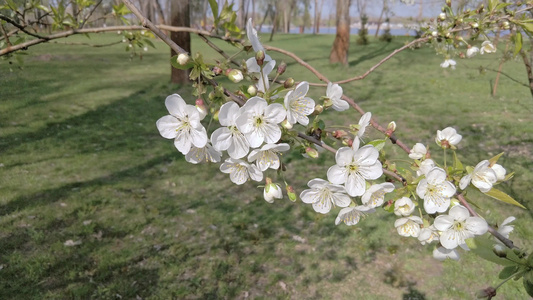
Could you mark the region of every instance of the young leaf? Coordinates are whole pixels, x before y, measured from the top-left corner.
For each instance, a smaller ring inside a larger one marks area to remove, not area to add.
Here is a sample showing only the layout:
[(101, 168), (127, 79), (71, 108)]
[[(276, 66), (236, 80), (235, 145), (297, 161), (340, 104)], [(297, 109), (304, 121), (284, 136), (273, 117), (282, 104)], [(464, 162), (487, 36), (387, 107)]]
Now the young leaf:
[(487, 195), (493, 198), (510, 204), (526, 209), (524, 206), (505, 193), (497, 189), (493, 188), (491, 190), (485, 193)]
[(209, 4), (211, 8), (213, 16), (214, 16), (215, 24), (215, 26), (218, 22), (218, 5), (217, 0), (209, 0)]
[(519, 53), (522, 48), (522, 43), (523, 41), (521, 33), (518, 31), (517, 30), (515, 37), (514, 42), (515, 40), (515, 47), (514, 54), (515, 56)]
[(504, 153), (503, 151), (502, 153), (500, 153), (497, 155), (489, 159), (490, 165), (491, 166), (493, 166), (499, 159)]
[(479, 236), (478, 237), (466, 239), (466, 243), (470, 250), (477, 255), (486, 260), (503, 266), (514, 266), (517, 264), (506, 259), (502, 258), (498, 256), (493, 252), (493, 248), (494, 242), (485, 237)]
[(510, 277), (515, 274), (518, 270), (518, 266), (514, 265), (515, 266), (508, 266), (503, 269), (499, 274), (499, 279), (506, 279)]
[(379, 152), (384, 147), (387, 140), (385, 139), (379, 139), (381, 140), (376, 140), (368, 142), (369, 145), (373, 145)]
[(459, 160), (455, 151), (453, 152), (454, 160), (453, 165), (454, 169), (459, 170), (464, 170), (464, 167), (460, 160)]

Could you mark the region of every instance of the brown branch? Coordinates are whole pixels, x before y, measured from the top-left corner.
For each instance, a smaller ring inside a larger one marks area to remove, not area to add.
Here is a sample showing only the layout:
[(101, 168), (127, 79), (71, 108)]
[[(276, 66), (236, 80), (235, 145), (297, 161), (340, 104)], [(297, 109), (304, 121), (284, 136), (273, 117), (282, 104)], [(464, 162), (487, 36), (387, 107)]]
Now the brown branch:
[(238, 66), (240, 66), (240, 64), (233, 59), (221, 49), (209, 40), (202, 34), (198, 34), (199, 37), (209, 46), (216, 51), (225, 58), (234, 64)]
[(179, 54), (184, 53), (182, 54), (187, 54), (188, 52), (182, 48), (173, 41), (164, 33), (156, 26), (149, 20), (145, 17), (142, 14), (130, 0), (122, 0), (125, 5), (129, 8), (131, 12), (137, 16), (141, 22), (142, 26), (149, 29), (168, 45), (174, 51)]
[(96, 9), (102, 2), (104, 0), (100, 0), (97, 4), (95, 4), (91, 11), (89, 13), (84, 19), (81, 24), (80, 23), (79, 29), (82, 29), (85, 25), (88, 20), (92, 15)]
[(9, 18), (1, 14), (0, 15), (0, 20), (3, 20), (9, 23), (25, 33), (34, 37), (41, 39), (48, 39), (44, 36), (42, 36), (38, 34), (36, 34), (26, 30), (25, 28), (26, 27), (21, 25)]
[(0, 23), (0, 27), (2, 30), (2, 32), (8, 48), (12, 46), (12, 45), (9, 39), (9, 36), (5, 29), (4, 25)]
[(79, 42), (63, 42), (53, 41), (50, 43), (69, 45), (80, 45), (94, 47), (98, 48), (103, 47), (111, 46), (123, 43), (122, 41), (112, 42), (114, 43), (102, 44), (94, 44)]
[[(506, 246), (511, 249), (516, 248), (517, 248), (511, 240), (506, 238), (497, 231), (496, 229), (489, 225), (488, 228), (488, 232), (503, 243)], [(472, 216), (479, 217), (479, 213), (478, 215), (471, 207), (467, 201), (464, 197), (463, 194), (457, 194), (457, 198), (461, 203), (469, 212)]]

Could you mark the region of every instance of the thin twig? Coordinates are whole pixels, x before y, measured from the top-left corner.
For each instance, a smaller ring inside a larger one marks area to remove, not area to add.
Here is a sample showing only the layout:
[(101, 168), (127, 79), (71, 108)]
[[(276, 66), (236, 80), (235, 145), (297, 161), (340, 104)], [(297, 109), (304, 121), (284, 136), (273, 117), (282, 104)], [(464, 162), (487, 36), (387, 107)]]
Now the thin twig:
[(65, 42), (53, 41), (50, 43), (69, 45), (80, 45), (94, 47), (98, 48), (103, 47), (111, 46), (123, 43), (122, 41), (119, 41), (106, 44), (94, 44), (79, 42)]
[(202, 34), (198, 34), (199, 37), (209, 46), (216, 51), (225, 58), (237, 66), (240, 66), (240, 64), (233, 59), (226, 53), (221, 49), (209, 40)]
[(0, 14), (0, 20), (3, 20), (11, 24), (20, 30), (27, 34), (40, 39), (47, 39), (47, 37), (34, 33), (31, 32), (26, 30), (25, 27), (19, 24), (11, 19), (7, 17), (2, 14)]
[(88, 20), (92, 15), (96, 9), (102, 2), (104, 0), (100, 0), (97, 4), (95, 4), (91, 11), (89, 13), (84, 19), (81, 24), (80, 23), (79, 29), (82, 29)]

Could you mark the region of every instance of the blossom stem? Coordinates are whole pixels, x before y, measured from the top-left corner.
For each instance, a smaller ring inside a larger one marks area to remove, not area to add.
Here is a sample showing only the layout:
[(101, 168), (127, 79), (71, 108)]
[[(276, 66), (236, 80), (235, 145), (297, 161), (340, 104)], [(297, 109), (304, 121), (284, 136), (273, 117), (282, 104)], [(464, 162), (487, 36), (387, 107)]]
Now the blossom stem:
[(446, 148), (443, 149), (444, 155), (443, 153), (444, 157), (444, 168), (446, 171), (447, 167), (447, 159), (446, 161), (447, 155)]

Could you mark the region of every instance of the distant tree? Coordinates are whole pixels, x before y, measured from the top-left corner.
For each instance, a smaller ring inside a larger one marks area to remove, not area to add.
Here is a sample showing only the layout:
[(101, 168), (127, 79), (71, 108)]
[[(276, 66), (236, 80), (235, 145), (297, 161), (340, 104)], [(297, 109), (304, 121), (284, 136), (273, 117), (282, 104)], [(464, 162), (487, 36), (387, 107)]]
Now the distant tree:
[(348, 65), (349, 38), (350, 40), (350, 17), (349, 10), (351, 2), (350, 0), (337, 0), (336, 15), (336, 36), (332, 48), (330, 55), (330, 63), (340, 63), (344, 65)]
[[(171, 3), (171, 25), (181, 27), (190, 27), (190, 11), (189, 0), (173, 0)], [(191, 51), (191, 46), (190, 33), (186, 32), (172, 32), (171, 37), (172, 41), (179, 45), (185, 50), (189, 52)], [(189, 70), (182, 70), (174, 68), (171, 68), (171, 81), (174, 83), (189, 83)], [(171, 49), (171, 57), (178, 54)]]

